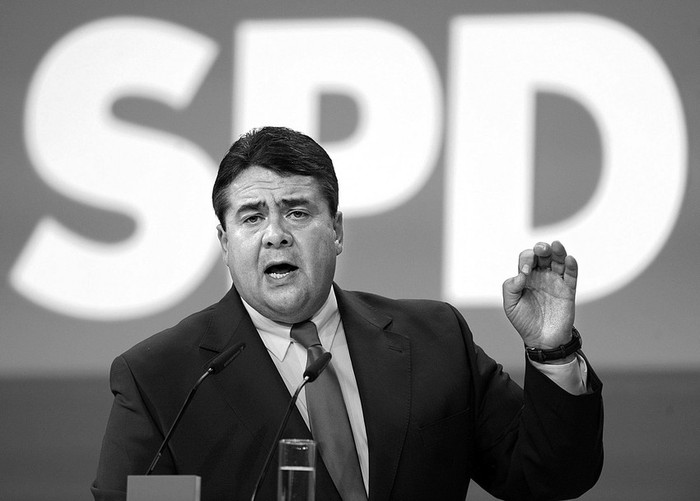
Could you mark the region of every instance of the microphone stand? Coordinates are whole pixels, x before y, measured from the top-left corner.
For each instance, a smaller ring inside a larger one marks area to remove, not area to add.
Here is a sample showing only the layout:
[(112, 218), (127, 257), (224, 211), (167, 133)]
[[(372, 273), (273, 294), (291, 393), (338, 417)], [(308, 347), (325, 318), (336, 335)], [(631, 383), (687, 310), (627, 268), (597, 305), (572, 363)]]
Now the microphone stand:
[(196, 391), (201, 384), (208, 376), (219, 372), (229, 365), (245, 348), (245, 343), (239, 343), (225, 351), (215, 358), (206, 372), (199, 378), (190, 391), (185, 400), (168, 432), (167, 433), (145, 475), (148, 476), (153, 472), (166, 446), (169, 442), (170, 438), (193, 398)]
[(213, 371), (210, 367), (198, 380), (188, 395), (184, 403), (180, 409), (174, 421), (166, 435), (163, 441), (145, 475), (150, 475), (155, 468), (161, 456), (163, 451), (168, 443), (173, 432), (176, 428), (185, 411), (192, 399), (198, 387), (209, 375), (213, 373)]

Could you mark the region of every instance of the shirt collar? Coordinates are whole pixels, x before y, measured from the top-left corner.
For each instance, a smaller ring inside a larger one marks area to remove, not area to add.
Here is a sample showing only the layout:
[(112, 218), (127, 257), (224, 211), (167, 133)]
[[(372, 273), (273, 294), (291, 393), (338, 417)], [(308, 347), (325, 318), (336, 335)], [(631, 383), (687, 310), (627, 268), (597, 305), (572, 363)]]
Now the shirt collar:
[[(275, 357), (281, 361), (285, 358), (292, 341), (290, 335), (291, 328), (290, 324), (276, 322), (262, 315), (245, 301), (241, 298), (242, 302), (262, 340), (266, 347)], [(321, 342), (325, 349), (330, 351), (340, 320), (336, 296), (332, 286), (324, 305), (310, 318), (317, 328)]]

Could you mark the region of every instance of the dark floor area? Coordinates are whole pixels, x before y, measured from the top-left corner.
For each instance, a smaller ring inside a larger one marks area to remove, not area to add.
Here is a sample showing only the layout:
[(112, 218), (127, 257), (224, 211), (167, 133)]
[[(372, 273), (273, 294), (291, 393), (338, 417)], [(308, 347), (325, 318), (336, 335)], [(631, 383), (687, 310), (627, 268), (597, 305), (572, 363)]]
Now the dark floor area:
[[(653, 372), (621, 373), (599, 371), (604, 387), (606, 425), (605, 438), (606, 460), (599, 484), (581, 499), (600, 501), (610, 500), (665, 501), (697, 499), (700, 489), (700, 372), (657, 373)], [(15, 379), (0, 379), (0, 500), (17, 501), (72, 501), (91, 500), (89, 486), (93, 478), (102, 434), (112, 401), (106, 379)], [(480, 501), (493, 499), (475, 486), (470, 490), (469, 501)]]

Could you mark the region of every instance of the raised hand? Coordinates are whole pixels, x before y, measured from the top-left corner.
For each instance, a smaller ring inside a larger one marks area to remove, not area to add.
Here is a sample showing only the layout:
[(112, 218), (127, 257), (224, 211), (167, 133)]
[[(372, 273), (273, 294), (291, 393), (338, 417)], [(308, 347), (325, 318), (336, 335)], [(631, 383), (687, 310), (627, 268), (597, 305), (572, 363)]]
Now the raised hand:
[(537, 243), (532, 249), (528, 249), (520, 253), (518, 265), (518, 275), (505, 281), (503, 285), (503, 302), (506, 315), (522, 338), (526, 346), (544, 349), (553, 349), (570, 341), (575, 313), (575, 297), (578, 269), (577, 262), (573, 256), (568, 255), (563, 245), (558, 241), (554, 241), (551, 245), (543, 242)]

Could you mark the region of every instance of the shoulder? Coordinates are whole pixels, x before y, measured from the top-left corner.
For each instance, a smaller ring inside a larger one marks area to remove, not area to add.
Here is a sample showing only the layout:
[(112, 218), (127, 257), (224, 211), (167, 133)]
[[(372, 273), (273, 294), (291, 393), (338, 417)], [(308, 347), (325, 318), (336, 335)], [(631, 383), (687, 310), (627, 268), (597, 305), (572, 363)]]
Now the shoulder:
[(462, 323), (466, 328), (466, 323), (458, 310), (448, 303), (442, 301), (427, 299), (395, 299), (368, 292), (356, 291), (340, 291), (341, 296), (344, 296), (346, 301), (363, 306), (369, 310), (390, 317), (395, 325), (404, 325), (416, 327), (443, 326), (448, 325), (461, 328)]
[(181, 320), (176, 324), (148, 337), (127, 350), (120, 356), (131, 366), (152, 365), (156, 366), (188, 359), (193, 350), (197, 350), (202, 338), (211, 327), (217, 314), (218, 304), (214, 304), (190, 315)]
[(376, 308), (397, 312), (404, 312), (409, 313), (417, 311), (452, 309), (449, 304), (441, 301), (428, 299), (399, 299), (391, 298), (374, 293), (359, 291), (344, 291), (344, 293), (349, 295), (366, 304)]

